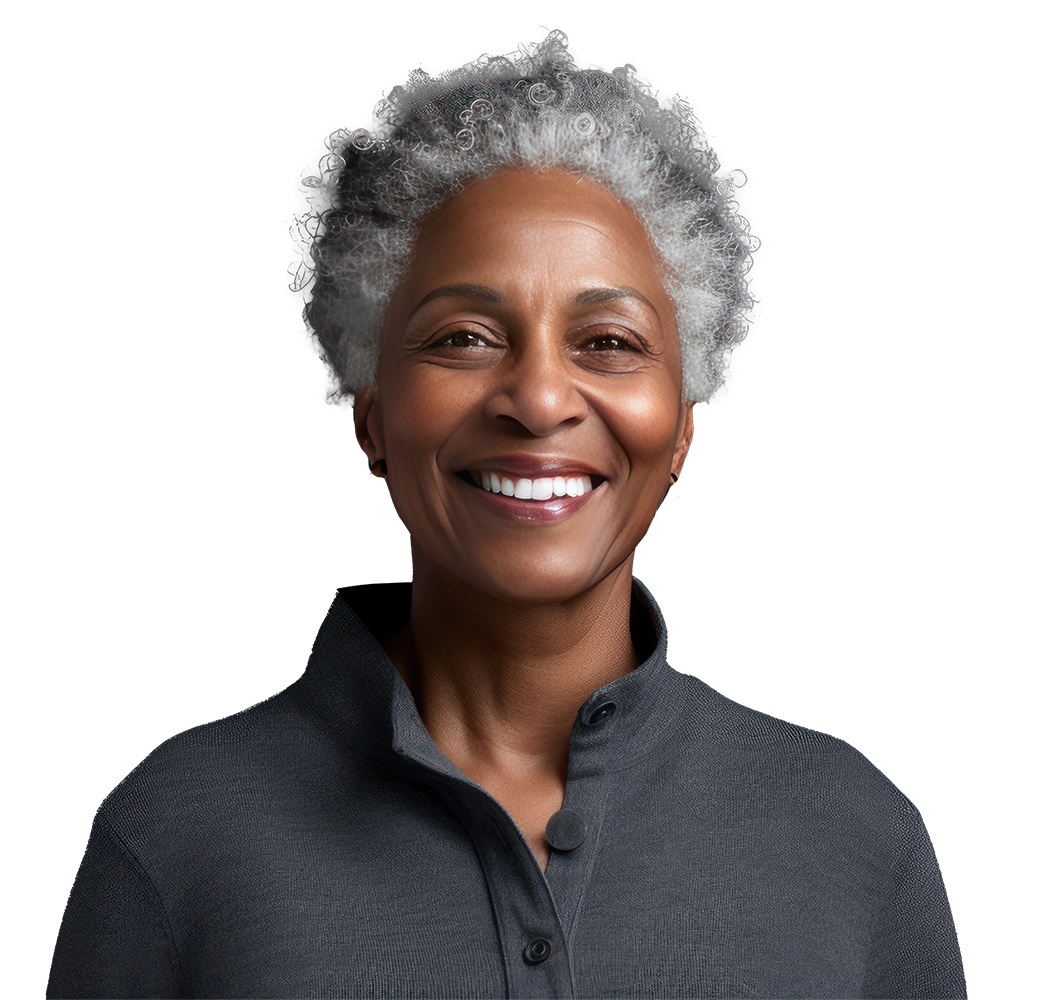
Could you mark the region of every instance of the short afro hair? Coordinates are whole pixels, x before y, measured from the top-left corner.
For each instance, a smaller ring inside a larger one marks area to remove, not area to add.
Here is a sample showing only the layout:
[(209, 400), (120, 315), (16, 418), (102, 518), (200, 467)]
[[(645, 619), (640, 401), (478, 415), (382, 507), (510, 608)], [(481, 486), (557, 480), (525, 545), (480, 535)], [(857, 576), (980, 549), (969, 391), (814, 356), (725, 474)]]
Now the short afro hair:
[(415, 69), (404, 86), (395, 87), (376, 107), (377, 129), (336, 130), (329, 138), (316, 175), (303, 179), (311, 194), (311, 211), (297, 220), (297, 233), (307, 250), (292, 283), (298, 291), (313, 284), (303, 314), (335, 382), (329, 400), (351, 400), (358, 389), (374, 383), (383, 314), (408, 263), (420, 224), (436, 206), (470, 182), (504, 168), (562, 169), (598, 182), (635, 211), (662, 260), (664, 283), (675, 305), (681, 346), (684, 397), (691, 402), (706, 401), (723, 382), (729, 350), (745, 336), (752, 300), (745, 279), (756, 243), (732, 199), (733, 175), (720, 178), (718, 161), (687, 104), (678, 98), (664, 107), (628, 66), (609, 72), (578, 69), (568, 51), (566, 37), (558, 31), (510, 56), (487, 56), (436, 77)]

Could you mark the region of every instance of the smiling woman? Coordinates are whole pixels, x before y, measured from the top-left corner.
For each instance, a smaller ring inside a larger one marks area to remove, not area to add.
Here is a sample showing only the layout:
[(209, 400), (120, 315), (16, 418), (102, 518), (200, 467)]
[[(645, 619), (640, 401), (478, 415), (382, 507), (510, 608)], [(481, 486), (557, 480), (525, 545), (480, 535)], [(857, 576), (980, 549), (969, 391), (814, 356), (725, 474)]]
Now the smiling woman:
[(601, 187), (562, 171), (504, 170), (472, 184), (429, 216), (419, 235), (411, 263), (387, 310), (375, 388), (360, 391), (355, 408), (359, 438), (372, 464), (383, 460), (396, 510), (411, 533), (416, 574), (443, 594), (443, 567), (456, 584), (513, 604), (536, 606), (563, 602), (631, 569), (632, 555), (686, 454), (692, 432), (691, 404), (683, 400), (680, 357), (674, 310), (661, 281), (657, 258), (636, 215)]
[(353, 398), (357, 439), (412, 537), (412, 582), (339, 591), (300, 681), (251, 710), (173, 738), (154, 753), (102, 804), (58, 939), (49, 996), (963, 997), (958, 947), (938, 867), (919, 813), (895, 788), (847, 744), (743, 708), (667, 664), (662, 614), (632, 572), (634, 552), (688, 456), (694, 406), (720, 384), (727, 351), (742, 337), (748, 238), (711, 154), (685, 108), (662, 109), (629, 71), (577, 71), (556, 34), (528, 53), (478, 62), (435, 81), (421, 74), (387, 98), (385, 134), (336, 132), (319, 178), (312, 255), (316, 282), (306, 311), (341, 398)]

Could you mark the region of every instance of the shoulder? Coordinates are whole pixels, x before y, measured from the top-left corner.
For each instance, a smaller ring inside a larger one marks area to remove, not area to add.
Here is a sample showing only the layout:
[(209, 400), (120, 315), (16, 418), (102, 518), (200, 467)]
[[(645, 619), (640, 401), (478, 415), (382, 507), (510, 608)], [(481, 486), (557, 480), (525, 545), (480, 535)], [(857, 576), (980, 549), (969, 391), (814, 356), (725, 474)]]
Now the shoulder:
[(867, 893), (874, 908), (891, 891), (899, 872), (930, 847), (921, 815), (906, 795), (856, 748), (834, 736), (791, 723), (732, 701), (694, 677), (679, 675), (679, 701), (683, 706), (671, 748), (668, 779), (675, 810), (681, 815), (685, 829), (700, 831), (708, 843), (733, 845), (731, 863), (772, 872), (788, 871), (804, 878), (845, 885)]
[(825, 826), (868, 839), (878, 838), (904, 845), (918, 837), (924, 826), (912, 802), (866, 756), (840, 738), (779, 719), (733, 701), (693, 676), (678, 674), (682, 700), (689, 710), (681, 714), (679, 743), (684, 753), (704, 761), (703, 769), (712, 780), (729, 789), (729, 795), (753, 811), (757, 808), (769, 810), (775, 818), (788, 817), (807, 824), (807, 829), (818, 829), (817, 819), (825, 819)]
[(160, 744), (106, 797), (98, 813), (130, 846), (146, 841), (157, 830), (190, 826), (202, 830), (224, 818), (256, 811), (272, 798), (279, 798), (281, 789), (306, 780), (309, 775), (327, 768), (336, 747), (318, 720), (295, 696), (295, 685), (269, 699), (234, 715), (184, 731)]

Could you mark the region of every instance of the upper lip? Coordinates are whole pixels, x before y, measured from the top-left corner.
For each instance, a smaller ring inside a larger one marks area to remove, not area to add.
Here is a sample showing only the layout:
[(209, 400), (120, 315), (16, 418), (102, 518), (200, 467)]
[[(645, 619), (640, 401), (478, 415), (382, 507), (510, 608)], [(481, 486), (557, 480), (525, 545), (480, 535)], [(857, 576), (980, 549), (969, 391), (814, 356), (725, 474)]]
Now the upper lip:
[(518, 478), (531, 478), (587, 475), (591, 477), (606, 478), (603, 472), (588, 464), (568, 457), (509, 454), (476, 459), (459, 468), (458, 472), (473, 471), (481, 471), (503, 473)]

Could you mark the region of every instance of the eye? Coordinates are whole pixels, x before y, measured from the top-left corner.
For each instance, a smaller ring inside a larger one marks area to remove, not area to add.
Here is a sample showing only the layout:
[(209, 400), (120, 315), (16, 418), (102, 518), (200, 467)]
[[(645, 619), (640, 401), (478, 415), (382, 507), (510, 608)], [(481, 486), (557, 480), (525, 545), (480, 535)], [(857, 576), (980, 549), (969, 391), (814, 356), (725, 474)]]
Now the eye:
[(504, 344), (500, 335), (478, 323), (463, 325), (447, 324), (431, 334), (423, 350), (423, 355), (429, 363), (456, 368), (488, 367), (497, 363), (502, 357)]
[(601, 323), (584, 328), (576, 339), (573, 357), (578, 364), (591, 372), (606, 374), (625, 374), (640, 370), (654, 353), (649, 344), (637, 333), (629, 328), (612, 323)]
[(479, 348), (491, 346), (485, 338), (474, 331), (466, 329), (459, 329), (438, 341), (436, 346), (441, 346), (459, 348)]
[(638, 350), (637, 346), (633, 344), (623, 337), (615, 335), (609, 334), (595, 337), (585, 344), (585, 349), (597, 352), (629, 351)]
[(590, 329), (586, 328), (578, 342), (577, 350), (581, 353), (607, 356), (621, 354), (640, 354), (649, 352), (649, 345), (640, 335), (630, 329), (612, 324), (604, 324)]

